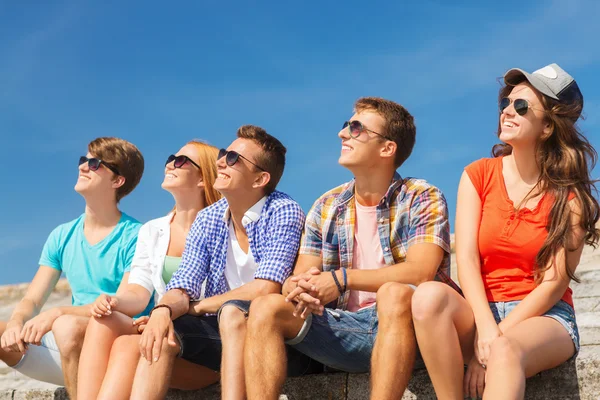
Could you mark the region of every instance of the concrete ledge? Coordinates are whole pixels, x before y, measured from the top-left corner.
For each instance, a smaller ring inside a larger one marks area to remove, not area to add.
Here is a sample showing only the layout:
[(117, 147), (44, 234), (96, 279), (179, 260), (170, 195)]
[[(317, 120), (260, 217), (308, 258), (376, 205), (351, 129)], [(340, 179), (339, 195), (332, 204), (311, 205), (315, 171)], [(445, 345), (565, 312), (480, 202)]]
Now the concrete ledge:
[[(569, 362), (558, 368), (544, 372), (532, 378), (527, 381), (526, 399), (535, 400), (600, 400), (600, 345), (583, 346), (579, 358), (574, 362)], [(284, 393), (279, 400), (359, 400), (368, 399), (369, 393), (369, 374), (355, 374), (333, 373), (287, 379), (284, 389)], [(69, 398), (63, 387), (55, 390), (12, 390), (0, 391), (0, 400), (26, 400), (30, 399), (65, 400)], [(426, 370), (422, 369), (415, 372), (407, 390), (404, 394), (402, 400), (429, 399), (436, 398)], [(213, 400), (220, 400), (220, 389), (218, 384), (203, 390), (187, 392), (176, 390), (170, 390), (167, 396), (168, 400), (190, 400), (194, 399)]]

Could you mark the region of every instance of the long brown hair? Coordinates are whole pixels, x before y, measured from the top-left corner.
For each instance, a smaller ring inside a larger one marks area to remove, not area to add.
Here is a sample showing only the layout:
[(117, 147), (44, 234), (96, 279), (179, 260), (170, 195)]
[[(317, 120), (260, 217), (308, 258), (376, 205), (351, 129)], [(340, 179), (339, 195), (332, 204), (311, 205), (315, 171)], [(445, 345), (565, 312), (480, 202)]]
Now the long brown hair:
[[(535, 275), (536, 283), (540, 282), (561, 248), (572, 251), (578, 248), (569, 248), (570, 218), (571, 209), (568, 204), (570, 192), (581, 202), (580, 226), (585, 232), (584, 243), (596, 247), (600, 236), (600, 230), (595, 227), (600, 217), (600, 207), (592, 192), (597, 193), (594, 180), (590, 177), (590, 171), (594, 168), (598, 156), (596, 151), (582, 133), (576, 123), (580, 116), (583, 107), (583, 103), (564, 104), (540, 93), (545, 113), (545, 120), (552, 127), (552, 134), (541, 137), (536, 146), (535, 157), (541, 173), (539, 178), (537, 193), (531, 196), (547, 192), (553, 196), (554, 204), (551, 210), (546, 227), (548, 235), (536, 257)], [(512, 146), (505, 143), (493, 145), (492, 152), (493, 157), (508, 155), (512, 153)], [(509, 95), (514, 86), (507, 85), (500, 89), (499, 100)], [(567, 274), (571, 279), (580, 282), (571, 269), (567, 266)], [(499, 121), (497, 135), (500, 136), (501, 126)]]

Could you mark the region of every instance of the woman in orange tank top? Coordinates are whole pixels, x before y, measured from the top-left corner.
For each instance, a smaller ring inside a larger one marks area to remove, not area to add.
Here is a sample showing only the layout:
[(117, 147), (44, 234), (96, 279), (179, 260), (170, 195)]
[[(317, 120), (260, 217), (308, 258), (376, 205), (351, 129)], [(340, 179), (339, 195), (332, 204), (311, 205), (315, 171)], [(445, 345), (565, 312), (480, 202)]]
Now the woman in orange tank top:
[[(574, 79), (554, 63), (530, 74), (520, 69), (511, 69), (504, 76), (505, 85), (500, 91), (499, 143), (492, 150), (494, 158), (478, 160), (466, 167), (459, 184), (455, 231), (458, 275), (465, 298), (442, 283), (428, 282), (418, 286), (412, 301), (413, 319), (419, 347), (439, 399), (463, 399), (465, 395), (487, 399), (524, 399), (526, 378), (559, 365), (577, 354), (579, 347), (579, 337), (569, 282), (573, 279), (584, 245), (598, 243), (600, 232), (595, 226), (599, 218), (599, 205), (591, 193), (594, 187), (590, 174), (598, 155), (576, 125), (583, 107), (583, 97)], [(463, 364), (469, 365), (464, 373)]]

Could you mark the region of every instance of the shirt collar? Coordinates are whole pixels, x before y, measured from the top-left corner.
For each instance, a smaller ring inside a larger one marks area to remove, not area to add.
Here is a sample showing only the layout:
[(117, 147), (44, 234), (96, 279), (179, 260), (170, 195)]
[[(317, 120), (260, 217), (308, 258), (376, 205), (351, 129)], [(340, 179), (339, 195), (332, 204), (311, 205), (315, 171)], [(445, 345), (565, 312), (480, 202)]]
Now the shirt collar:
[[(267, 196), (265, 196), (262, 198), (249, 209), (244, 213), (242, 220), (242, 224), (244, 228), (250, 223), (255, 222), (259, 220), (261, 215), (261, 212), (267, 200)], [(224, 212), (223, 219), (225, 223), (229, 223), (230, 217), (231, 215), (229, 207), (227, 207)]]
[[(391, 198), (395, 191), (399, 189), (402, 185), (404, 180), (402, 178), (397, 172), (395, 172), (389, 187), (386, 193), (380, 202), (380, 205), (383, 204), (388, 208), (390, 207)], [(351, 200), (354, 196), (355, 185), (355, 181), (354, 179), (348, 183), (348, 184), (337, 199), (337, 206), (344, 204)]]

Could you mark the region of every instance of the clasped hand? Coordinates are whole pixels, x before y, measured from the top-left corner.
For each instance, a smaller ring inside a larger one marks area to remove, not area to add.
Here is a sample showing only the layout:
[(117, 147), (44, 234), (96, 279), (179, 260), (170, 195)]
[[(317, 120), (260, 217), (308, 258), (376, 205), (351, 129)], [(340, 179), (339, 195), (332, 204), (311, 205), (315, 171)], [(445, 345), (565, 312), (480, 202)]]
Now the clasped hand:
[(318, 315), (322, 315), (324, 310), (324, 305), (338, 298), (340, 294), (333, 278), (329, 272), (321, 272), (317, 267), (313, 267), (305, 273), (294, 276), (290, 278), (291, 282), (297, 285), (286, 297), (286, 301), (296, 303), (294, 315), (305, 319), (308, 313), (314, 313)]

